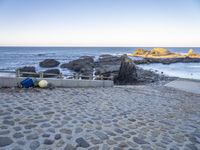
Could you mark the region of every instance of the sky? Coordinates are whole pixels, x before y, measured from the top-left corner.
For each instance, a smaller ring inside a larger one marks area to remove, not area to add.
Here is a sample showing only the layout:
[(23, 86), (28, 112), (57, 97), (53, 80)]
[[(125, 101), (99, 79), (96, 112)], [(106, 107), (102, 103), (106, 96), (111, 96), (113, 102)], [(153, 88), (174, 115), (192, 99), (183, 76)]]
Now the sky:
[(200, 0), (0, 0), (0, 46), (128, 46), (163, 46), (176, 47), (200, 47)]

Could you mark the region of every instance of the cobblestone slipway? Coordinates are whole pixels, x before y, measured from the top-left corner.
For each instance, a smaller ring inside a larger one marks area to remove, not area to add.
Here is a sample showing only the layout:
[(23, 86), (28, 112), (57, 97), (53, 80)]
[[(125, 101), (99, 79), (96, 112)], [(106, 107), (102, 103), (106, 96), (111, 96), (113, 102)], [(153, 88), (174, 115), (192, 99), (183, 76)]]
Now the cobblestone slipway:
[(14, 89), (0, 89), (0, 150), (53, 150), (80, 150), (84, 149), (93, 150), (155, 150), (182, 150), (200, 150), (200, 95), (193, 94), (167, 88), (163, 86), (126, 86), (122, 87), (118, 86), (113, 88), (108, 88), (68, 89), (40, 90), (38, 89), (26, 90)]

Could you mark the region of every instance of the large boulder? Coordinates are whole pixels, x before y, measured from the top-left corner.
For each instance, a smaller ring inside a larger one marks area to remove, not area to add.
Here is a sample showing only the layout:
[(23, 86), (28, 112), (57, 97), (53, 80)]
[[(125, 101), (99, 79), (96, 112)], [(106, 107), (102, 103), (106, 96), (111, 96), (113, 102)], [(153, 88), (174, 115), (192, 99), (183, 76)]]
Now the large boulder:
[(95, 74), (98, 75), (102, 75), (107, 77), (114, 76), (119, 72), (121, 61), (121, 57), (109, 55), (108, 54), (106, 55), (101, 55), (98, 60), (99, 61), (95, 62)]
[(131, 84), (137, 81), (137, 75), (136, 66), (132, 60), (125, 55), (126, 56), (122, 56), (122, 59), (120, 69), (118, 75), (114, 78), (114, 82), (117, 84)]
[(36, 74), (36, 68), (33, 66), (26, 66), (24, 67), (16, 69), (20, 71), (22, 77), (37, 77), (40, 75)]
[(79, 59), (68, 62), (70, 63), (65, 63), (61, 65), (61, 68), (66, 68), (82, 74), (87, 75), (91, 75), (93, 71), (94, 64), (94, 60), (93, 57), (89, 56), (83, 56), (79, 58)]
[(60, 74), (60, 70), (58, 69), (50, 69), (43, 72), (43, 77), (45, 78), (56, 77)]
[(120, 65), (121, 61), (121, 58), (117, 56), (113, 56), (108, 54), (104, 55), (100, 55), (98, 61), (97, 62), (97, 66), (98, 64), (103, 65)]
[(39, 63), (40, 67), (47, 68), (52, 68), (57, 67), (60, 63), (60, 62), (54, 59), (45, 59), (45, 60)]

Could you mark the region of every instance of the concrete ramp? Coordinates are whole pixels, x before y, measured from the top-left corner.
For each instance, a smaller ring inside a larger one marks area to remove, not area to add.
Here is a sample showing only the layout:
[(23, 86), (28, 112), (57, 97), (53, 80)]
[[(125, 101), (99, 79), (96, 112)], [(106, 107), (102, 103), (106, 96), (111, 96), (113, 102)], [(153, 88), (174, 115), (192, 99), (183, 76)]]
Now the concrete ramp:
[(180, 90), (192, 93), (199, 94), (200, 94), (200, 81), (196, 80), (195, 80), (180, 79), (173, 81), (165, 85), (166, 87), (170, 87)]
[[(60, 79), (46, 78), (43, 80), (47, 80), (49, 84), (50, 83), (52, 84), (56, 87), (71, 88), (79, 88), (96, 87), (113, 87), (113, 81), (109, 80), (87, 80), (69, 79)], [(0, 88), (3, 87), (15, 87), (19, 85), (21, 81), (25, 79), (26, 78), (18, 77), (20, 78), (14, 77), (0, 77)], [(38, 78), (36, 79), (40, 80), (43, 78)]]

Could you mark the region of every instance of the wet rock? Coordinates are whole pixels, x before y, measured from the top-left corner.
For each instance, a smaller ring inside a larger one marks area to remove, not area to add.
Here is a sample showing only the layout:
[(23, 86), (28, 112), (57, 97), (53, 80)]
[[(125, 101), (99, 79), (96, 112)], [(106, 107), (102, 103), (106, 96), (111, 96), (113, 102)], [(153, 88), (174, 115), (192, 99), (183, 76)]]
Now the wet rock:
[(39, 63), (40, 67), (46, 68), (50, 68), (57, 67), (60, 63), (60, 62), (54, 59), (45, 59), (45, 60)]
[(13, 143), (13, 140), (8, 137), (0, 137), (0, 147), (4, 147), (9, 145)]
[(82, 138), (77, 138), (76, 141), (78, 143), (78, 147), (87, 148), (90, 146), (89, 143)]

